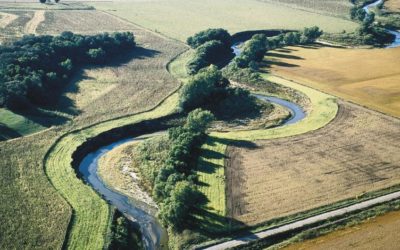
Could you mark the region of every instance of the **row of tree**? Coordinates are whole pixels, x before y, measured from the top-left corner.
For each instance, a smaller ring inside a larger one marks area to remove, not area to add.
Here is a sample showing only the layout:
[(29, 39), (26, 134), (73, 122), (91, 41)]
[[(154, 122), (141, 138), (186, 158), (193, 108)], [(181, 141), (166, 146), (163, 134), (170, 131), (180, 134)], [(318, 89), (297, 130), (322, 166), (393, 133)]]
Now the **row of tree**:
[(135, 47), (135, 42), (133, 34), (129, 32), (117, 33), (110, 34), (106, 33), (91, 36), (74, 34), (71, 32), (64, 32), (58, 36), (35, 36), (33, 35), (25, 36), (20, 40), (8, 46), (0, 46), (0, 107), (6, 107), (12, 109), (22, 109), (27, 107), (32, 104), (39, 105), (49, 105), (56, 101), (57, 97), (56, 93), (62, 89), (76, 69), (80, 66), (87, 64), (102, 64), (114, 56), (127, 52)]
[(197, 190), (196, 185), (197, 177), (194, 171), (196, 169), (198, 152), (206, 137), (205, 132), (209, 125), (214, 119), (214, 117), (211, 112), (200, 109), (196, 109), (188, 114), (184, 125), (172, 128), (168, 131), (168, 138), (170, 145), (168, 156), (164, 164), (159, 171), (154, 183), (153, 194), (160, 207), (159, 214), (161, 221), (165, 226), (169, 226), (176, 230), (184, 228), (185, 224), (194, 208), (202, 202), (202, 194)]

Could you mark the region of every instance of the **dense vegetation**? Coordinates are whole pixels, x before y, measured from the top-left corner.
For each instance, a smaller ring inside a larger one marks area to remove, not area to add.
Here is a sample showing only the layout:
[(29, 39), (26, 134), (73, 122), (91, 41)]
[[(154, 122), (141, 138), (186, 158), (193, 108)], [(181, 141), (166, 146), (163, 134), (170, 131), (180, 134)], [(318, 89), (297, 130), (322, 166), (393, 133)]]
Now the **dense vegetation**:
[(223, 69), (224, 76), (232, 80), (239, 82), (245, 82), (251, 84), (265, 84), (265, 80), (263, 80), (257, 71), (259, 63), (262, 61), (267, 51), (286, 46), (312, 43), (324, 33), (317, 27), (315, 25), (314, 27), (306, 28), (302, 31), (289, 32), (272, 37), (268, 37), (263, 34), (256, 34), (249, 40), (245, 42), (242, 46), (240, 55), (234, 58), (234, 59), (228, 66)]
[[(188, 218), (195, 207), (200, 205), (202, 198), (201, 194), (196, 188), (196, 174), (195, 174), (198, 151), (206, 137), (205, 131), (210, 123), (214, 118), (211, 112), (197, 109), (189, 113), (184, 124), (184, 125), (172, 128), (168, 131), (168, 136), (161, 139), (152, 139), (142, 144), (138, 149), (140, 153), (139, 158), (140, 163), (143, 163), (148, 166), (153, 166), (151, 170), (139, 166), (142, 177), (146, 178), (155, 199), (160, 206), (159, 217), (164, 225), (175, 230), (182, 230), (187, 224)], [(157, 157), (153, 155), (160, 153)]]
[(111, 250), (118, 250), (139, 249), (143, 249), (143, 248), (140, 236), (140, 231), (134, 228), (133, 227), (127, 218), (123, 216), (119, 210), (115, 210), (113, 217), (111, 229), (110, 234), (110, 241), (106, 249)]
[(35, 36), (31, 35), (27, 36), (9, 46), (0, 46), (0, 107), (6, 107), (12, 109), (22, 109), (28, 107), (32, 104), (39, 105), (50, 105), (56, 100), (57, 94), (67, 82), (78, 66), (86, 64), (102, 64), (109, 58), (125, 52), (133, 48), (135, 43), (133, 34), (128, 32), (108, 34), (108, 33), (90, 36), (78, 35), (71, 32), (64, 32), (58, 36)]
[(187, 43), (193, 48), (195, 49), (195, 54), (193, 58), (189, 61), (187, 67), (188, 71), (190, 75), (196, 74), (199, 70), (212, 64), (216, 65), (224, 61), (229, 60), (235, 55), (232, 53), (231, 44), (232, 37), (226, 30), (222, 29), (206, 29), (208, 30), (202, 31), (187, 39)]

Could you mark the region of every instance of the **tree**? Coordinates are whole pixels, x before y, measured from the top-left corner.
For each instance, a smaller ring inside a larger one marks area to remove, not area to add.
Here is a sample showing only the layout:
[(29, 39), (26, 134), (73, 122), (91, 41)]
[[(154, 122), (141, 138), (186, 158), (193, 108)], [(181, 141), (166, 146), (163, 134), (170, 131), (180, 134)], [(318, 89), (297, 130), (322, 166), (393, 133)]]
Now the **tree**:
[(197, 33), (193, 36), (192, 36), (187, 39), (187, 43), (193, 48), (196, 48), (205, 43), (209, 41), (215, 40), (219, 41), (223, 43), (225, 47), (229, 48), (231, 45), (231, 41), (232, 39), (230, 35), (226, 30), (222, 29), (208, 29)]
[(42, 2), (42, 4), (46, 3), (47, 0), (39, 0), (41, 4)]
[(185, 122), (184, 128), (187, 128), (188, 130), (200, 133), (205, 133), (205, 132), (209, 125), (215, 118), (213, 114), (209, 111), (206, 111), (199, 108), (200, 109), (196, 109), (189, 113), (186, 119), (186, 124)]

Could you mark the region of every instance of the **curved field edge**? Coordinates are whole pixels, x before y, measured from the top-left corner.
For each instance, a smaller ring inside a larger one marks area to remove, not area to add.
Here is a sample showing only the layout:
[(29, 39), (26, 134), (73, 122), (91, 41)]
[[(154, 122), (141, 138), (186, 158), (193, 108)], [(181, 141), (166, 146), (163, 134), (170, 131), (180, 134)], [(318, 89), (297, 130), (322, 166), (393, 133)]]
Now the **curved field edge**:
[[(293, 136), (313, 131), (322, 128), (335, 118), (338, 110), (338, 106), (336, 102), (336, 98), (318, 91), (287, 80), (272, 76), (262, 75), (268, 80), (284, 86), (289, 87), (304, 94), (309, 98), (311, 110), (308, 113), (305, 119), (297, 123), (285, 126), (269, 129), (227, 132), (228, 133), (212, 132), (209, 138), (202, 148), (202, 153), (199, 160), (198, 169), (199, 180), (203, 183), (199, 188), (203, 194), (207, 197), (209, 204), (207, 207), (208, 212), (224, 216), (226, 215), (225, 174), (225, 158), (227, 147), (231, 141), (252, 141), (262, 139), (272, 139)], [(215, 221), (209, 223), (224, 227), (221, 222)], [(209, 153), (213, 151), (212, 156)], [(212, 171), (208, 171), (211, 167)]]
[(46, 156), (44, 162), (45, 171), (51, 183), (72, 208), (71, 220), (68, 229), (65, 245), (65, 247), (73, 249), (102, 249), (105, 243), (105, 239), (109, 224), (110, 207), (92, 188), (76, 176), (76, 173), (72, 166), (72, 156), (79, 146), (89, 139), (95, 137), (101, 133), (118, 127), (164, 116), (175, 112), (178, 100), (178, 95), (174, 92), (151, 110), (114, 120), (108, 121), (67, 133), (59, 138), (55, 144), (51, 147)]

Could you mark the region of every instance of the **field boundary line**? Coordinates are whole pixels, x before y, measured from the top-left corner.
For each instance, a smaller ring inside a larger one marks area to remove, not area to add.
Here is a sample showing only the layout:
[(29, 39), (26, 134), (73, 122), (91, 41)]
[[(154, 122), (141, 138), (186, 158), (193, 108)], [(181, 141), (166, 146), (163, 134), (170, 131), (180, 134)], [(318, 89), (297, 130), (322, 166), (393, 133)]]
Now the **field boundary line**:
[(377, 205), (395, 200), (400, 198), (400, 191), (384, 195), (364, 201), (348, 206), (327, 212), (290, 223), (286, 224), (270, 229), (265, 230), (257, 233), (245, 235), (232, 240), (208, 247), (201, 249), (214, 250), (218, 250), (241, 246), (245, 245), (254, 241), (267, 238), (276, 235), (294, 230), (300, 229), (307, 226), (333, 218), (344, 215)]

